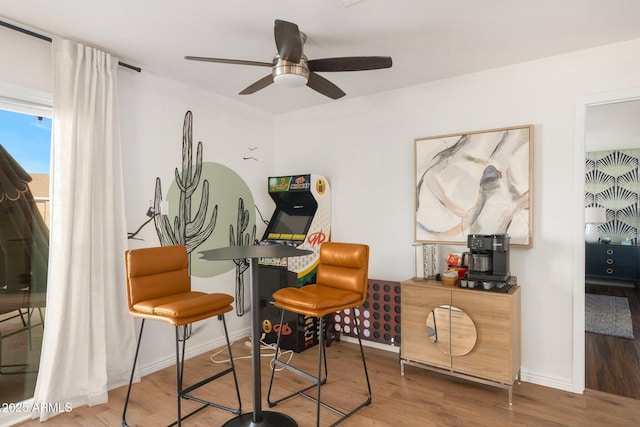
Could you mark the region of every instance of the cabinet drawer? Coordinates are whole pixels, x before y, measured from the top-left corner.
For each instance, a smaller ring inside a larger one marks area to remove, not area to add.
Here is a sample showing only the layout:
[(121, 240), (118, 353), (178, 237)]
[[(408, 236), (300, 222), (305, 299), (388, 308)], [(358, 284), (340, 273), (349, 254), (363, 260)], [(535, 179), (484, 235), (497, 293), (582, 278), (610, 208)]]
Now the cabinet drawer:
[(638, 276), (638, 250), (637, 246), (587, 244), (585, 250), (585, 272), (587, 276), (596, 276), (602, 278), (629, 280), (636, 280)]
[(605, 278), (629, 280), (636, 280), (637, 274), (636, 269), (628, 266), (617, 266), (614, 264), (607, 265), (587, 264), (585, 267), (586, 276), (597, 276)]
[(631, 258), (636, 259), (638, 251), (636, 246), (617, 245), (599, 244), (587, 244), (585, 248), (587, 257), (604, 258), (610, 257), (615, 258)]

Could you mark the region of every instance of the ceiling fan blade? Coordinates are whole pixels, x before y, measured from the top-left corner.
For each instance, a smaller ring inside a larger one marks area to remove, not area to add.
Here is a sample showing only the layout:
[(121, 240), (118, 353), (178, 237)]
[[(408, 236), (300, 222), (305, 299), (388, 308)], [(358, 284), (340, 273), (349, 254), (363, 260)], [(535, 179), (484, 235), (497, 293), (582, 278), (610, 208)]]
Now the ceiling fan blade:
[(268, 74), (268, 75), (257, 81), (252, 84), (240, 92), (239, 94), (242, 95), (252, 94), (268, 86), (273, 83), (273, 74)]
[(274, 33), (278, 53), (281, 59), (296, 63), (300, 62), (302, 55), (302, 41), (299, 29), (296, 24), (280, 20), (275, 20)]
[(272, 67), (273, 63), (254, 61), (242, 60), (228, 59), (205, 57), (189, 56), (185, 56), (185, 60), (190, 60), (207, 62), (222, 63), (231, 64), (246, 65), (257, 66)]
[(307, 86), (316, 91), (330, 98), (334, 99), (338, 99), (346, 95), (341, 89), (331, 82), (323, 77), (310, 71)]
[(308, 60), (308, 66), (310, 71), (319, 72), (361, 71), (368, 70), (372, 70), (388, 68), (392, 67), (392, 61), (391, 57), (381, 56), (358, 56), (356, 57), (345, 57), (331, 58)]

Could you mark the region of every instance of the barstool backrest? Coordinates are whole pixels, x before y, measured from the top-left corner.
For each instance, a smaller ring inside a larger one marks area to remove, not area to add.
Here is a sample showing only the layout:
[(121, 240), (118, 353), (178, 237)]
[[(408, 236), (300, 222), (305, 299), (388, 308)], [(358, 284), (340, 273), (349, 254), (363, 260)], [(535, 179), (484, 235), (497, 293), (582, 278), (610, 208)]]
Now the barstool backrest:
[(133, 312), (133, 306), (140, 301), (151, 300), (190, 291), (191, 287), (187, 252), (185, 245), (175, 245), (131, 250), (127, 251), (125, 257), (127, 277), (127, 290), (129, 310)]
[(335, 242), (326, 242), (321, 245), (319, 263), (316, 279), (316, 284), (318, 285), (341, 289), (355, 292), (361, 295), (361, 299), (355, 306), (362, 304), (366, 299), (368, 283), (369, 246), (362, 244)]

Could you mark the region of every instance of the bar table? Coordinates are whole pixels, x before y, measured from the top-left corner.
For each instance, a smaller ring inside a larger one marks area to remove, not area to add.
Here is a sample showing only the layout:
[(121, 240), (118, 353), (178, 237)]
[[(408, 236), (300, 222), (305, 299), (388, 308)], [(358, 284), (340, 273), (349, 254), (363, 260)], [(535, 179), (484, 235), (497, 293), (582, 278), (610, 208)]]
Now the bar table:
[(200, 252), (201, 259), (216, 261), (239, 259), (250, 259), (251, 319), (252, 376), (253, 382), (253, 412), (242, 414), (226, 422), (223, 426), (228, 427), (251, 426), (274, 427), (297, 427), (297, 423), (292, 418), (285, 414), (272, 411), (262, 411), (261, 388), (260, 343), (260, 328), (258, 286), (258, 258), (280, 258), (301, 256), (313, 253), (313, 251), (298, 249), (291, 246), (277, 245), (263, 246), (256, 245), (252, 246), (233, 246), (204, 251)]

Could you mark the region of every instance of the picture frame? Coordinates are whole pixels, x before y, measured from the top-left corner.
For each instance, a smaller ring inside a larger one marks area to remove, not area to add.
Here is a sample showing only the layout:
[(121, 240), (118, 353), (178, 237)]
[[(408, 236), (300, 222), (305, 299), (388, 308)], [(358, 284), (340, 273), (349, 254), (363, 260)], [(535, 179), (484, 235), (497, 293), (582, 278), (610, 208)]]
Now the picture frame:
[(415, 201), (414, 208), (415, 242), (443, 244), (467, 244), (467, 236), (471, 234), (509, 234), (511, 246), (530, 248), (533, 243), (533, 145), (534, 125), (517, 126), (419, 138), (414, 139), (414, 166)]

